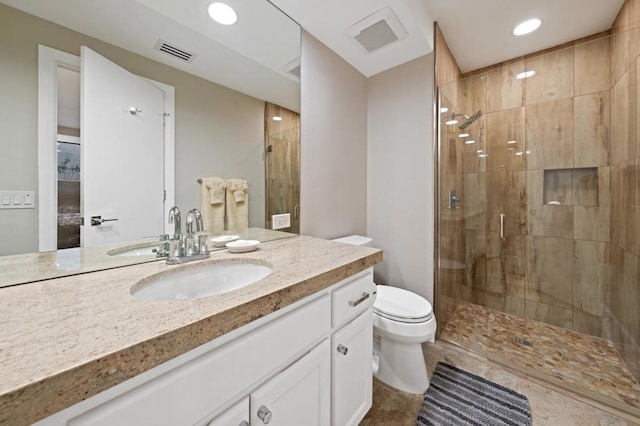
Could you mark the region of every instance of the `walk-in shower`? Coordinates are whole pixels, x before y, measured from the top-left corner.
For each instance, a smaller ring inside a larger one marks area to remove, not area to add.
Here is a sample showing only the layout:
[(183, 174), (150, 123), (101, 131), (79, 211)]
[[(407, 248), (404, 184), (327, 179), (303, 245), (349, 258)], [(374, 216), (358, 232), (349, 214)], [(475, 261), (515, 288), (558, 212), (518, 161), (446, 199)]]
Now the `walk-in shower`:
[[(616, 36), (606, 36), (498, 65), (438, 87), (438, 190), (436, 311), (439, 323), (439, 338), (453, 342), (531, 376), (542, 379), (623, 412), (640, 417), (640, 187), (639, 96), (637, 72), (639, 50), (621, 62), (615, 50), (622, 46)], [(537, 71), (528, 78), (515, 78), (526, 70)], [(630, 40), (640, 33), (624, 35)]]

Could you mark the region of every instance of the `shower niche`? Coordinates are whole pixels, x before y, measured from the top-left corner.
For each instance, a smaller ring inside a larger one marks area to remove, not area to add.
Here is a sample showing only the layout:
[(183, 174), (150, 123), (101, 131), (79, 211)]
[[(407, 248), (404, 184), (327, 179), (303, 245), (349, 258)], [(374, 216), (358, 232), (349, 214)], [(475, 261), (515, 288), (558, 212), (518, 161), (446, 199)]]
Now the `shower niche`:
[(555, 169), (544, 170), (543, 197), (543, 203), (546, 205), (568, 205), (591, 206), (598, 206), (598, 168), (591, 168)]

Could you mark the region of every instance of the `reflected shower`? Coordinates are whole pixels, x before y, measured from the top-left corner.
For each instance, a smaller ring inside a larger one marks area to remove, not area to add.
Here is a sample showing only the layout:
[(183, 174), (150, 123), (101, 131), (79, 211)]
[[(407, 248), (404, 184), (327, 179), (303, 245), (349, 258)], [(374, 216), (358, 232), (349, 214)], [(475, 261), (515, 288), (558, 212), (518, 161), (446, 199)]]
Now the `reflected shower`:
[(465, 121), (459, 126), (458, 125), (459, 130), (464, 130), (476, 121), (482, 116), (482, 112), (483, 111), (479, 110), (477, 112), (470, 116), (469, 116), (465, 114), (460, 114), (460, 115), (465, 117)]

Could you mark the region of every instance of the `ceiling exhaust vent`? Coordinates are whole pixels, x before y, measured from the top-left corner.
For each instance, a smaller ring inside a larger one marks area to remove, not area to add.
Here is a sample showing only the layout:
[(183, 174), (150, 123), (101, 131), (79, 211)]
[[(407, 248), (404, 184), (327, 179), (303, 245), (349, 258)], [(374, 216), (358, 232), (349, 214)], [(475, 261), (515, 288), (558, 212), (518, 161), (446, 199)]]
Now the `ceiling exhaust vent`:
[(195, 59), (196, 55), (176, 46), (169, 43), (161, 39), (159, 39), (154, 48), (156, 50), (161, 52), (172, 56), (180, 60), (185, 62), (190, 63)]
[(404, 39), (408, 34), (406, 30), (402, 25), (395, 14), (390, 8), (386, 7), (372, 14), (347, 29), (344, 33), (351, 39), (367, 53), (371, 53), (400, 40)]

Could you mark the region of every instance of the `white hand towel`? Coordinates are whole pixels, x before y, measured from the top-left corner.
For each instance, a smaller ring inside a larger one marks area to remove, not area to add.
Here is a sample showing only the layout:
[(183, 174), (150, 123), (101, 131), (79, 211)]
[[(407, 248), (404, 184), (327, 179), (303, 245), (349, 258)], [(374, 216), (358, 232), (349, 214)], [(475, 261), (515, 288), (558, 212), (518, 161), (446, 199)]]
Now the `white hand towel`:
[[(224, 190), (226, 187), (226, 182), (223, 178), (217, 177), (207, 177), (203, 179), (201, 187), (201, 212), (203, 219), (203, 226), (206, 231), (212, 233), (217, 233), (224, 230), (225, 206)], [(211, 191), (217, 189), (222, 190), (222, 201), (214, 203), (214, 198)]]
[[(243, 230), (249, 227), (248, 211), (249, 199), (249, 188), (246, 180), (238, 179), (229, 179), (226, 181), (227, 185), (226, 200), (227, 222), (227, 230)], [(237, 200), (239, 196), (242, 200)]]
[(243, 180), (230, 179), (228, 182), (230, 182), (230, 190), (233, 191), (234, 199), (235, 203), (244, 202), (246, 197), (245, 194), (248, 193), (249, 188), (247, 182)]
[[(223, 204), (225, 200), (225, 191), (226, 185), (224, 181), (220, 178), (220, 180), (210, 180), (206, 182), (206, 185), (209, 190), (210, 202), (212, 205), (219, 204)], [(203, 179), (203, 186), (205, 182)]]

